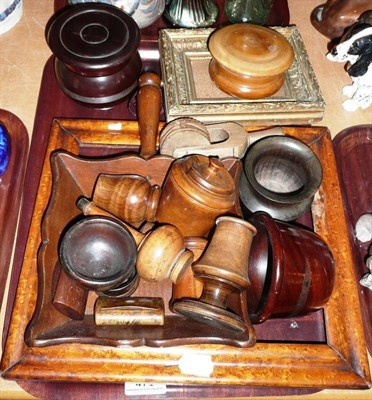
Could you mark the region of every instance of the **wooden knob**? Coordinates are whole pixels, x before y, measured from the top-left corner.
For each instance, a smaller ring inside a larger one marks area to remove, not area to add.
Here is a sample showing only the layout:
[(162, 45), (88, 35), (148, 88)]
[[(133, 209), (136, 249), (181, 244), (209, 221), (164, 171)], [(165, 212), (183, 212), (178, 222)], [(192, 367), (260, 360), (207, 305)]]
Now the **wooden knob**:
[(139, 89), (137, 103), (138, 101), (138, 111), (137, 109), (138, 117), (140, 138), (141, 144), (140, 151), (140, 155), (147, 159), (149, 156), (156, 154), (156, 146), (158, 135), (158, 130), (160, 114), (160, 104), (161, 98), (160, 77), (154, 73), (146, 72), (139, 77)]
[(251, 24), (233, 24), (214, 31), (209, 40), (209, 49), (213, 58), (210, 64), (209, 71), (211, 78), (220, 89), (231, 95), (242, 98), (253, 99), (267, 97), (279, 90), (284, 81), (284, 74), (293, 62), (294, 54), (292, 47), (285, 37), (273, 29)]

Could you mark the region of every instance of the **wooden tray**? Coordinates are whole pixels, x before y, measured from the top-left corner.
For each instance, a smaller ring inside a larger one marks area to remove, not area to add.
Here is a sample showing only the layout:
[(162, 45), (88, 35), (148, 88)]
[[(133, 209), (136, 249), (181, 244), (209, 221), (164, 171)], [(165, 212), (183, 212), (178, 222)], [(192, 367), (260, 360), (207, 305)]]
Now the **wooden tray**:
[(27, 130), (22, 121), (16, 116), (10, 112), (0, 109), (0, 120), (6, 128), (11, 140), (11, 155), (7, 170), (0, 178), (0, 307), (2, 302), (9, 268), (12, 254), (22, 194), (23, 184), (27, 158), (29, 142)]
[[(372, 213), (372, 125), (361, 125), (348, 128), (337, 134), (333, 141), (334, 148), (337, 164), (341, 190), (345, 208), (349, 237), (352, 244), (352, 250), (354, 258), (355, 274), (356, 283), (368, 271), (365, 265), (365, 259), (368, 253), (368, 248), (371, 244), (371, 242), (362, 243), (355, 238), (355, 226), (357, 221), (362, 214), (368, 213)], [(367, 346), (370, 354), (372, 354), (372, 291), (358, 284), (357, 285), (362, 307), (362, 312), (366, 337)]]
[[(14, 308), (2, 363), (3, 377), (13, 379), (38, 379), (63, 381), (118, 382), (131, 381), (170, 382), (178, 384), (240, 385), (261, 386), (334, 388), (368, 388), (370, 379), (358, 294), (351, 265), (352, 256), (344, 216), (330, 135), (326, 128), (285, 128), (285, 132), (308, 143), (322, 161), (324, 172), (324, 179), (312, 208), (312, 213), (315, 229), (332, 248), (336, 264), (336, 283), (333, 295), (323, 311), (324, 315), (316, 324), (324, 323), (326, 340), (293, 342), (290, 338), (281, 342), (260, 340), (253, 348), (243, 349), (223, 344), (198, 344), (158, 348), (146, 346), (133, 347), (129, 346), (114, 347), (108, 344), (102, 345), (83, 343), (63, 343), (45, 347), (27, 346), (20, 332), (25, 332), (36, 307), (38, 286), (37, 263), (38, 250), (41, 243), (41, 222), (48, 205), (52, 186), (50, 156), (55, 150), (64, 150), (79, 156), (118, 155), (139, 145), (138, 126), (136, 122), (118, 121), (98, 121), (56, 120), (53, 126), (48, 145), (30, 230)], [(209, 377), (197, 376), (181, 373), (178, 363), (180, 358), (186, 354), (192, 357), (196, 354), (210, 356), (213, 363), (213, 372)]]

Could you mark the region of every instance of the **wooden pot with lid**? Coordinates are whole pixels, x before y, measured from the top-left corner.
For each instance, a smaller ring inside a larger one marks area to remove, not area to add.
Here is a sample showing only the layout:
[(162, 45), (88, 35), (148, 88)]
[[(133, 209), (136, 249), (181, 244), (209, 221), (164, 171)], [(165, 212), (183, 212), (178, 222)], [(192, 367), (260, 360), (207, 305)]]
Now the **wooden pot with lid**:
[(56, 13), (48, 22), (45, 32), (46, 40), (55, 57), (55, 74), (59, 85), (64, 92), (76, 101), (99, 106), (113, 104), (130, 94), (137, 85), (142, 66), (138, 49), (140, 41), (140, 30), (133, 18), (118, 8), (107, 4), (95, 3), (86, 3), (65, 8), (60, 13)]
[(180, 159), (175, 160), (172, 164), (164, 183), (157, 210), (156, 217), (157, 221), (174, 225), (182, 232), (183, 236), (205, 236), (214, 225), (217, 217), (228, 212), (234, 206), (236, 198), (234, 180), (219, 158), (215, 157), (209, 157), (202, 155), (191, 155)]
[(283, 35), (276, 31), (266, 27), (250, 24), (231, 24), (213, 32), (209, 39), (208, 45), (212, 58), (209, 67), (209, 73), (212, 80), (221, 90), (230, 95), (245, 99), (258, 99), (267, 97), (277, 92), (283, 85), (285, 78), (285, 73), (292, 63), (294, 58), (294, 53), (291, 45)]

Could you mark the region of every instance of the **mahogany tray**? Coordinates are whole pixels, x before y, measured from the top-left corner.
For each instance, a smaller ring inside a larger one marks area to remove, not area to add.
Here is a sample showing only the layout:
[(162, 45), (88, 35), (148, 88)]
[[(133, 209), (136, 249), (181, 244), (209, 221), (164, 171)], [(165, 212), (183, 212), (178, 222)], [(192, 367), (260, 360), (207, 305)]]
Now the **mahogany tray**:
[[(53, 381), (98, 382), (171, 382), (177, 385), (187, 384), (212, 385), (246, 385), (260, 387), (325, 388), (369, 388), (370, 376), (359, 299), (352, 264), (352, 254), (341, 199), (340, 189), (331, 139), (327, 128), (284, 128), (286, 134), (296, 137), (310, 145), (322, 162), (324, 174), (323, 182), (312, 206), (312, 218), (315, 231), (322, 236), (332, 249), (336, 264), (336, 279), (334, 292), (325, 308), (309, 318), (299, 318), (296, 322), (298, 326), (309, 324), (310, 332), (322, 325), (325, 334), (297, 338), (290, 328), (280, 337), (265, 337), (264, 328), (257, 329), (258, 343), (252, 348), (241, 348), (223, 342), (171, 345), (165, 348), (141, 344), (137, 346), (121, 343), (117, 346), (109, 341), (100, 344), (91, 340), (72, 342), (63, 340), (51, 342), (32, 341), (39, 336), (36, 331), (34, 336), (28, 331), (29, 323), (39, 305), (38, 300), (38, 268), (40, 264), (38, 254), (42, 240), (42, 221), (51, 201), (52, 182), (51, 159), (58, 156), (56, 152), (69, 152), (62, 157), (120, 157), (129, 151), (137, 150), (139, 144), (138, 123), (128, 121), (69, 120), (60, 119), (54, 121), (48, 144), (23, 262), (7, 340), (1, 366), (5, 379), (37, 379)], [(209, 377), (181, 373), (179, 362), (184, 355), (191, 357), (202, 355), (210, 357), (214, 368)], [(65, 172), (77, 172), (67, 168)]]
[(0, 178), (0, 307), (2, 302), (8, 273), (10, 265), (17, 225), (22, 195), (22, 191), (29, 144), (29, 138), (27, 130), (22, 121), (14, 114), (6, 110), (0, 109), (0, 120), (6, 128), (11, 140), (11, 155), (7, 170)]
[[(355, 269), (355, 277), (356, 283), (368, 271), (365, 262), (371, 242), (367, 242), (363, 243), (357, 240), (355, 233), (355, 226), (357, 221), (362, 214), (368, 213), (372, 213), (372, 125), (360, 125), (345, 129), (336, 135), (333, 141), (342, 196), (344, 202), (349, 238), (351, 242)], [(372, 292), (361, 285), (357, 284), (361, 303), (367, 346), (370, 354), (372, 354)]]

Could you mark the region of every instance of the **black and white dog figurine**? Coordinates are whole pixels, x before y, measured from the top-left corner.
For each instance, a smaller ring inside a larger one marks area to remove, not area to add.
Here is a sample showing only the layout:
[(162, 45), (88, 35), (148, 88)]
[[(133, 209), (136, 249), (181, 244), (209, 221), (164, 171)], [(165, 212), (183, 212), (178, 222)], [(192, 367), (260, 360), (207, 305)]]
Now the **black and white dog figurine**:
[(344, 87), (343, 94), (349, 98), (343, 102), (344, 109), (348, 111), (356, 111), (358, 108), (365, 109), (372, 104), (372, 9), (361, 15), (357, 22), (348, 29), (341, 39), (339, 44), (334, 47), (327, 55), (327, 59), (338, 62), (348, 62), (347, 71), (352, 80), (352, 84)]

